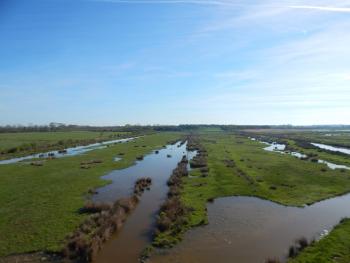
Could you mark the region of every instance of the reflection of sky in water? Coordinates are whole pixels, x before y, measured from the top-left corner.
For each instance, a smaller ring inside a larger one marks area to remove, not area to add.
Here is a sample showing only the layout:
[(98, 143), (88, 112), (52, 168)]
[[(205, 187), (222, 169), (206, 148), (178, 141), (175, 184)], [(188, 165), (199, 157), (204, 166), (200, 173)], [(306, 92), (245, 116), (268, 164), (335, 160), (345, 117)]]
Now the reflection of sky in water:
[(344, 153), (350, 155), (350, 149), (342, 148), (328, 145), (315, 143), (310, 143), (313, 145), (319, 148), (331, 151)]
[[(292, 152), (284, 151), (287, 145), (275, 143), (269, 143), (262, 141), (258, 141), (265, 144), (268, 144), (269, 146), (264, 148), (264, 150), (272, 152), (277, 152), (283, 154), (289, 154), (300, 159), (301, 158), (307, 158), (307, 155), (297, 152)], [(341, 148), (320, 144), (310, 143), (313, 145), (323, 149), (327, 149), (328, 150), (341, 152), (350, 154), (350, 150), (348, 149)], [(326, 164), (329, 168), (333, 170), (336, 169), (345, 169), (350, 170), (350, 167), (349, 167), (345, 165), (340, 165), (336, 164), (323, 160), (318, 160), (318, 163), (322, 164)], [(249, 138), (254, 141), (257, 139), (253, 138)]]
[(237, 262), (241, 263), (262, 262), (267, 258), (276, 257), (284, 260), (289, 248), (298, 238), (305, 237), (310, 241), (314, 238), (319, 239), (326, 235), (344, 217), (350, 217), (348, 206), (350, 202), (350, 194), (328, 199), (303, 208), (283, 206), (270, 201), (264, 200), (254, 197), (228, 197), (215, 199), (214, 203), (208, 205), (208, 214), (209, 224), (189, 231), (182, 242), (168, 253), (162, 256), (155, 256), (151, 263), (169, 262), (173, 263), (183, 262), (202, 263), (217, 262), (226, 263)]
[(81, 146), (73, 147), (65, 149), (66, 152), (58, 151), (52, 151), (44, 153), (40, 153), (27, 156), (23, 157), (14, 158), (0, 161), (0, 164), (9, 164), (16, 163), (21, 161), (33, 159), (38, 158), (48, 158), (52, 153), (56, 159), (57, 158), (82, 154), (93, 150), (106, 148), (107, 146), (108, 145), (118, 143), (129, 142), (127, 141), (133, 140), (138, 137), (131, 137), (133, 138), (128, 138), (115, 140), (107, 141), (99, 143), (90, 144), (85, 146)]

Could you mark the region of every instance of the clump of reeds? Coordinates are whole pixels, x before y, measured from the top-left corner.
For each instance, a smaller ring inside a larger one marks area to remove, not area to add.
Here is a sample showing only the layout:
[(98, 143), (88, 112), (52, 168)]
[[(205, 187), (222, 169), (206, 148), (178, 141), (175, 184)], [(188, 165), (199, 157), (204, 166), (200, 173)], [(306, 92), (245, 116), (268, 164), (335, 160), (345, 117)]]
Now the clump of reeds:
[[(168, 198), (163, 204), (160, 209), (159, 215), (157, 221), (157, 229), (155, 235), (157, 236), (159, 233), (169, 231), (171, 236), (176, 236), (182, 230), (183, 226), (187, 223), (186, 216), (189, 210), (182, 202), (180, 196), (180, 191), (182, 187), (182, 177), (188, 176), (187, 165), (188, 161), (185, 155), (174, 170), (167, 183), (169, 187)], [(156, 245), (162, 247), (170, 246), (169, 241), (167, 240), (163, 240)]]
[(30, 165), (35, 166), (43, 166), (44, 163), (41, 161), (34, 161), (30, 163)]
[(226, 167), (231, 168), (235, 167), (236, 165), (233, 159), (228, 159), (230, 160), (224, 160), (223, 162), (225, 163)]
[(133, 210), (138, 202), (137, 196), (133, 196), (128, 198), (122, 199), (109, 206), (104, 204), (87, 204), (82, 210), (86, 212), (92, 213), (75, 232), (68, 237), (67, 244), (62, 253), (68, 258), (80, 262), (91, 262), (94, 258), (96, 254), (101, 248), (103, 243), (107, 241), (111, 236), (115, 232), (121, 228), (131, 210)]
[(93, 159), (95, 160), (84, 161), (79, 164), (84, 165), (89, 165), (94, 164), (103, 163), (103, 161), (98, 159)]
[(145, 178), (141, 178), (136, 181), (134, 188), (134, 194), (139, 195), (141, 195), (146, 189), (149, 190), (152, 183), (152, 179), (149, 177)]
[(151, 178), (141, 178), (135, 182), (135, 189), (137, 189), (137, 194), (132, 195), (131, 197), (119, 199), (114, 204), (100, 203), (87, 202), (81, 210), (80, 208), (80, 213), (87, 213), (91, 215), (79, 226), (79, 228), (67, 238), (67, 243), (63, 251), (63, 255), (67, 258), (76, 262), (92, 262), (98, 252), (106, 241), (109, 240), (113, 233), (120, 230), (128, 216), (135, 208), (139, 201), (139, 196), (142, 194), (144, 187), (149, 188), (152, 181)]
[(214, 202), (214, 198), (209, 198), (208, 197), (207, 202), (213, 203)]
[(296, 240), (294, 245), (290, 246), (288, 254), (289, 257), (292, 258), (296, 257), (297, 255), (307, 247), (308, 247), (310, 243), (308, 241), (305, 237), (302, 237)]
[(277, 190), (277, 186), (273, 185), (272, 185), (268, 188), (271, 190)]
[(93, 188), (92, 188), (88, 190), (88, 194), (94, 195), (92, 194), (98, 194), (98, 191)]
[(206, 167), (207, 164), (206, 159), (202, 154), (201, 156), (199, 152), (195, 157), (191, 160), (190, 165), (191, 168), (199, 168)]
[(93, 159), (95, 160), (82, 161), (80, 164), (80, 168), (83, 169), (90, 169), (94, 164), (98, 164), (103, 163), (103, 161), (98, 159)]
[(94, 213), (98, 213), (103, 211), (107, 211), (110, 210), (112, 205), (107, 203), (95, 203), (91, 201), (89, 201), (85, 203), (84, 207), (79, 210), (82, 213), (90, 213), (88, 214)]

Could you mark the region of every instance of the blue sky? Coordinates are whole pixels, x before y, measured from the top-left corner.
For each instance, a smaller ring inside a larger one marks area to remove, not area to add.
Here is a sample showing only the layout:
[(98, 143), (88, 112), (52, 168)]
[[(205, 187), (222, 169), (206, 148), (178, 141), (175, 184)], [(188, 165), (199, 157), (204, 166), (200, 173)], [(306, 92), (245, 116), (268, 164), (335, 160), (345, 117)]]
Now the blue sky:
[(188, 0), (124, 0), (0, 0), (0, 124), (45, 124), (53, 121), (57, 122), (98, 125), (133, 124), (176, 124), (183, 123), (257, 124), (350, 124), (350, 0)]

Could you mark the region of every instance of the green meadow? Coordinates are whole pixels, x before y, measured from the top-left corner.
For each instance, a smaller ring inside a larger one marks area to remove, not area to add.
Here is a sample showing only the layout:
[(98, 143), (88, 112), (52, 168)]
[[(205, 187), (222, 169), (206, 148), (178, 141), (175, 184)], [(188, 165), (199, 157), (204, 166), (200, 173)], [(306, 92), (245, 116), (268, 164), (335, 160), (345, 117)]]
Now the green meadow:
[(22, 156), (43, 151), (47, 151), (61, 149), (72, 146), (86, 144), (99, 141), (111, 140), (131, 136), (131, 133), (125, 132), (109, 132), (101, 131), (103, 132), (87, 131), (66, 131), (62, 132), (29, 132), (7, 133), (0, 133), (0, 159), (6, 159), (17, 156)]
[[(104, 149), (95, 150), (82, 155), (53, 159), (44, 161), (42, 166), (34, 166), (27, 162), (0, 166), (0, 256), (38, 251), (46, 251), (55, 252), (60, 250), (64, 244), (65, 237), (79, 226), (86, 216), (78, 213), (89, 195), (90, 190), (109, 183), (100, 177), (113, 170), (125, 168), (134, 164), (137, 156), (146, 154), (161, 147), (168, 142), (180, 138), (184, 133), (161, 132), (147, 135), (127, 143), (112, 145)], [(208, 175), (203, 177), (199, 169), (192, 169), (189, 177), (183, 177), (183, 186), (181, 190), (181, 199), (185, 206), (192, 208), (186, 216), (186, 224), (182, 225), (177, 236), (164, 234), (160, 237), (172, 243), (179, 242), (186, 231), (191, 228), (208, 223), (206, 208), (208, 201), (216, 198), (230, 196), (254, 196), (285, 205), (300, 207), (350, 192), (350, 171), (340, 169), (332, 170), (325, 165), (306, 160), (301, 160), (291, 155), (265, 151), (266, 144), (250, 140), (245, 133), (231, 132), (206, 128), (196, 132), (199, 136), (200, 143), (207, 151), (207, 165), (209, 169)], [(322, 262), (350, 262), (350, 220), (343, 220), (330, 234), (319, 242), (314, 243), (299, 254), (296, 258), (290, 259), (291, 263)], [(39, 145), (55, 145), (60, 141), (104, 140), (131, 136), (125, 133), (101, 132), (57, 132), (51, 133), (0, 134), (0, 146), (4, 149), (34, 142)], [(298, 141), (303, 140), (320, 142), (324, 135), (317, 133), (295, 132), (282, 136), (276, 131), (259, 131), (259, 134), (287, 142), (289, 146), (300, 152), (315, 155), (319, 158), (336, 163), (350, 165), (349, 157), (311, 148), (304, 148)], [(344, 142), (344, 134), (327, 138), (323, 143), (336, 145)], [(91, 165), (91, 169), (82, 169), (80, 164), (90, 160), (101, 160), (102, 162)], [(112, 160), (123, 153), (121, 162)]]
[[(207, 200), (213, 198), (238, 195), (255, 196), (282, 204), (294, 206), (301, 206), (346, 193), (350, 191), (350, 171), (332, 170), (325, 165), (301, 160), (295, 157), (263, 150), (266, 145), (235, 134), (217, 133), (200, 135), (201, 141), (208, 153), (209, 176), (202, 178), (197, 170), (192, 171), (192, 177), (186, 178), (182, 198), (188, 206), (194, 207), (195, 211), (190, 217), (192, 226), (207, 221), (205, 207)], [(235, 167), (227, 167), (226, 160), (233, 160)]]
[[(77, 212), (84, 204), (90, 189), (105, 185), (107, 181), (100, 178), (110, 171), (127, 167), (134, 163), (137, 156), (149, 153), (153, 150), (160, 148), (169, 141), (179, 138), (180, 134), (168, 133), (157, 133), (159, 134), (148, 135), (127, 143), (117, 144), (107, 148), (93, 151), (77, 156), (46, 160), (42, 166), (32, 166), (27, 163), (20, 163), (0, 166), (0, 256), (18, 253), (23, 253), (35, 251), (58, 251), (62, 248), (65, 237), (71, 232), (85, 219), (86, 215), (82, 215)], [(101, 159), (102, 163), (95, 164), (89, 169), (81, 169), (80, 162)], [(116, 162), (112, 160), (120, 153), (124, 153), (121, 161)]]
[[(209, 173), (207, 177), (202, 177), (198, 169), (192, 170), (191, 177), (185, 178), (182, 199), (187, 206), (195, 209), (188, 217), (189, 223), (176, 239), (181, 241), (181, 236), (188, 228), (208, 223), (206, 211), (206, 205), (209, 200), (220, 197), (241, 195), (248, 196), (255, 196), (289, 206), (301, 206), (314, 203), (324, 199), (344, 194), (350, 192), (350, 171), (338, 169), (332, 170), (325, 165), (301, 160), (290, 155), (268, 152), (263, 150), (266, 145), (236, 134), (224, 133), (205, 133), (200, 136), (202, 144), (208, 152), (208, 161)], [(337, 226), (333, 232), (321, 241), (312, 245), (290, 262), (300, 262), (349, 262), (350, 254), (350, 221), (346, 220)], [(329, 157), (338, 158), (340, 156), (324, 153), (324, 158)], [(226, 160), (233, 160), (234, 166), (228, 168)], [(167, 237), (173, 240), (174, 237)]]

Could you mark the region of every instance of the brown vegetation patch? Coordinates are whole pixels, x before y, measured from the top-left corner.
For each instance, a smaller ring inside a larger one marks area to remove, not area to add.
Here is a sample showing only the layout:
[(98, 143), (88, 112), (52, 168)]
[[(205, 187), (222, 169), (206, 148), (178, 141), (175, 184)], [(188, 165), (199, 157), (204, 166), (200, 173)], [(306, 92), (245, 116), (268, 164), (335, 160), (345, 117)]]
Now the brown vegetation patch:
[(230, 168), (234, 168), (236, 165), (233, 159), (228, 159), (230, 160), (225, 160), (223, 161), (226, 166), (226, 167)]
[(104, 243), (109, 240), (113, 233), (114, 233), (121, 229), (129, 214), (135, 209), (140, 197), (145, 189), (149, 188), (152, 182), (151, 178), (140, 178), (135, 183), (134, 190), (135, 194), (130, 197), (117, 200), (114, 204), (104, 203), (99, 203), (87, 202), (83, 208), (78, 212), (91, 214), (79, 227), (75, 232), (68, 236), (66, 245), (62, 252), (63, 256), (67, 259), (76, 261), (77, 262), (92, 262)]
[(149, 177), (145, 178), (141, 178), (136, 181), (134, 188), (134, 194), (138, 195), (142, 195), (142, 194), (145, 190), (149, 190), (152, 183), (152, 179)]
[[(180, 198), (180, 193), (182, 186), (182, 177), (188, 176), (187, 165), (188, 161), (185, 155), (174, 170), (167, 183), (169, 187), (168, 198), (162, 206), (161, 205), (159, 216), (157, 220), (157, 229), (155, 235), (157, 236), (160, 232), (164, 232), (169, 231), (171, 235), (176, 235), (182, 230), (182, 226), (187, 223), (185, 216), (189, 210), (183, 203)], [(171, 245), (165, 242), (156, 244), (160, 247), (165, 247)]]
[(30, 165), (35, 166), (43, 166), (44, 164), (44, 162), (42, 161), (34, 161), (30, 163)]
[(313, 243), (311, 242), (310, 244), (308, 241), (305, 237), (302, 237), (296, 240), (294, 245), (290, 246), (288, 254), (289, 257), (292, 258), (296, 257), (298, 254), (311, 244)]

